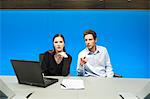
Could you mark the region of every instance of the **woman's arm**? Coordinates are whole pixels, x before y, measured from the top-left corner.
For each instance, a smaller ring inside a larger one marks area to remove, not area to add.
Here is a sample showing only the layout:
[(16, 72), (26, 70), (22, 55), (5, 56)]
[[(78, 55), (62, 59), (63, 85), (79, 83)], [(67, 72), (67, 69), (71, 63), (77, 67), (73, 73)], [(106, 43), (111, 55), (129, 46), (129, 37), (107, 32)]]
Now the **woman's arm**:
[(70, 72), (70, 66), (72, 61), (72, 57), (69, 55), (68, 54), (68, 58), (64, 58), (63, 61), (62, 74), (62, 76), (67, 76)]
[(49, 58), (48, 60), (49, 56), (47, 52), (45, 53), (44, 54), (43, 59), (41, 63), (41, 67), (42, 71), (44, 74), (44, 75), (48, 75), (49, 73), (48, 74), (48, 70)]

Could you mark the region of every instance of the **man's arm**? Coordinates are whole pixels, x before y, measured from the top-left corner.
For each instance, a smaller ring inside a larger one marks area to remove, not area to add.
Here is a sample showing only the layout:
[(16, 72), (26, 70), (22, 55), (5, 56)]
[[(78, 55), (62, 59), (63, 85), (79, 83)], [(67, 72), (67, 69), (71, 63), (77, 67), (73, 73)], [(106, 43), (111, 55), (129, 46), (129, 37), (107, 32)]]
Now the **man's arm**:
[(79, 53), (78, 57), (77, 66), (77, 70), (76, 68), (77, 72), (77, 75), (80, 76), (84, 76), (84, 71), (85, 73), (84, 68), (84, 66), (82, 65), (80, 65), (80, 61), (81, 55)]
[(115, 73), (111, 70), (113, 70), (112, 67), (110, 60), (110, 58), (107, 50), (106, 48), (106, 53), (105, 57), (106, 63), (106, 72), (107, 78), (112, 78), (114, 74)]

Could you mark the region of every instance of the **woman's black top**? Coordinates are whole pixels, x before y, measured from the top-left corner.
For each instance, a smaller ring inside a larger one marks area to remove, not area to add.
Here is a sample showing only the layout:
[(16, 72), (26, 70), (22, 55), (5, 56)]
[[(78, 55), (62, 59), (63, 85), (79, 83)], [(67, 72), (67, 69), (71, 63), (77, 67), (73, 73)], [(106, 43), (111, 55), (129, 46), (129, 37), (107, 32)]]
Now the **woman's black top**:
[(54, 57), (55, 53), (52, 49), (51, 51), (49, 51), (45, 52), (41, 65), (42, 70), (45, 76), (67, 76), (70, 72), (70, 66), (72, 59), (72, 57), (68, 54), (67, 53), (68, 58), (63, 58), (61, 62), (58, 64), (56, 62)]

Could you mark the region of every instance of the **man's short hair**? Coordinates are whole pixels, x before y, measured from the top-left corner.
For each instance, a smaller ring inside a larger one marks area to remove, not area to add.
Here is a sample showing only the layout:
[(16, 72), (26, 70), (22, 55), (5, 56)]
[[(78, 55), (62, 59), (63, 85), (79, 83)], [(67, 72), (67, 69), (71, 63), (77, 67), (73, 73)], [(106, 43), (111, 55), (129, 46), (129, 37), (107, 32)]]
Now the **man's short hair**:
[(92, 30), (86, 30), (84, 33), (84, 37), (89, 34), (92, 34), (94, 39), (95, 41), (97, 37), (96, 32), (95, 32)]

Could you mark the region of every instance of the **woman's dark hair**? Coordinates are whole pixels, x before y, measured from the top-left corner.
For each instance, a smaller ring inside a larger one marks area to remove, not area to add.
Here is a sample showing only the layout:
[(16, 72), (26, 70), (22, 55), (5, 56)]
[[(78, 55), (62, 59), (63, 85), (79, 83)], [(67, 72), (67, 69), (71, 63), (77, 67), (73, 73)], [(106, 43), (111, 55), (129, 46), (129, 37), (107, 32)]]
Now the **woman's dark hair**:
[[(61, 37), (63, 40), (65, 44), (65, 40), (63, 35), (61, 34), (57, 34), (53, 37), (53, 41), (54, 43), (54, 39), (57, 37)], [(63, 51), (66, 52), (65, 47), (64, 45)], [(55, 52), (56, 51), (54, 46), (53, 45), (54, 51)]]

